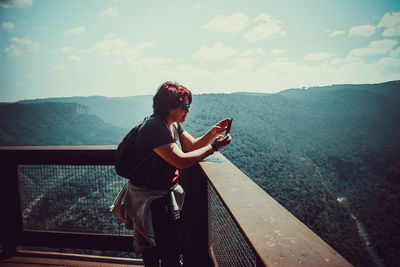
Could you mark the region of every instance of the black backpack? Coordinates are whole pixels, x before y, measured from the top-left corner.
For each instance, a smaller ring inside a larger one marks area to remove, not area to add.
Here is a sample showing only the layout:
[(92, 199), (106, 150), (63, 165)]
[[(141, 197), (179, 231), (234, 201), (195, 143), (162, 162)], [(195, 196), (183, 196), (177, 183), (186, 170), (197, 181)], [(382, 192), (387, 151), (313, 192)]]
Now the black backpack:
[(141, 126), (147, 121), (148, 117), (146, 117), (143, 121), (131, 129), (129, 133), (126, 135), (118, 146), (115, 156), (115, 168), (118, 175), (126, 178), (130, 179), (138, 168), (143, 165), (147, 158), (138, 164), (137, 165), (133, 164), (136, 162), (135, 155), (135, 143), (136, 137)]

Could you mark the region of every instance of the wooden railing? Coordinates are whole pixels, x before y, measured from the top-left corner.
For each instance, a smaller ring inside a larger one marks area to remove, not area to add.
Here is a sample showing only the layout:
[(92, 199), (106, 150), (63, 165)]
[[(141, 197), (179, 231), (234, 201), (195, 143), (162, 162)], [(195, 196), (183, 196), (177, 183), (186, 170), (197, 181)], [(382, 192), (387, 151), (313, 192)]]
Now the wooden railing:
[[(221, 154), (217, 153), (185, 172), (182, 183), (186, 193), (185, 208), (184, 212), (186, 220), (184, 231), (188, 233), (185, 248), (185, 266), (293, 266), (301, 264), (303, 266), (351, 266), (344, 258), (267, 194)], [(2, 245), (3, 257), (16, 254), (17, 246), (35, 246), (132, 251), (132, 237), (124, 235), (81, 233), (29, 230), (24, 229), (20, 196), (18, 166), (22, 164), (69, 165), (113, 165), (116, 146), (82, 146), (78, 147), (64, 146), (55, 147), (0, 147), (0, 184), (2, 229), (0, 241)]]
[(1, 230), (1, 241), (3, 245), (3, 250), (5, 254), (15, 254), (17, 245), (51, 247), (62, 248), (78, 248), (100, 250), (131, 250), (132, 242), (132, 238), (128, 236), (121, 236), (85, 233), (56, 232), (42, 231), (33, 231), (25, 230), (23, 226), (20, 185), (19, 187), (18, 165), (26, 164), (65, 165), (113, 165), (116, 146), (83, 146), (75, 147), (65, 146), (49, 147), (42, 146), (40, 147), (4, 147), (0, 148), (0, 186), (2, 222), (4, 226)]
[(257, 261), (257, 265), (264, 266), (335, 266), (342, 267), (352, 265), (347, 261), (331, 247), (271, 197), (221, 154), (217, 154), (215, 157), (201, 163), (200, 166), (222, 201), (245, 238), (256, 255)]

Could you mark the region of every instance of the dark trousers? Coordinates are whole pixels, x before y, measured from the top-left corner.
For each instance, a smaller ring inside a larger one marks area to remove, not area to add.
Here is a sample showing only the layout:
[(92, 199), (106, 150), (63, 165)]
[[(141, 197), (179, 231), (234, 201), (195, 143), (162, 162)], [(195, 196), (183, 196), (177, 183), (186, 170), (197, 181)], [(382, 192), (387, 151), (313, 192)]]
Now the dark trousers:
[(159, 261), (161, 261), (161, 267), (175, 267), (180, 266), (180, 256), (182, 249), (183, 232), (182, 219), (177, 220), (173, 220), (168, 209), (169, 199), (168, 197), (164, 197), (153, 202), (151, 206), (151, 211), (154, 231), (155, 235), (156, 247), (143, 250), (142, 255), (143, 260), (146, 267), (159, 267)]

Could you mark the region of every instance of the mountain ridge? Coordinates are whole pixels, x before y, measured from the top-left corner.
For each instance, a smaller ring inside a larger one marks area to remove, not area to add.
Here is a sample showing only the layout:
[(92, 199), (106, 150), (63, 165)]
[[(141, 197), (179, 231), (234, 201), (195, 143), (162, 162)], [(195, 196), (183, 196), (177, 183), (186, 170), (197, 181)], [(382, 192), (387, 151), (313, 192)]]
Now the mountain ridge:
[(118, 144), (114, 141), (122, 138), (126, 130), (106, 123), (101, 119), (92, 113), (88, 107), (74, 103), (30, 103), (24, 104), (16, 103), (10, 104), (0, 105), (0, 112), (2, 115), (0, 122), (0, 145), (6, 145), (10, 146), (17, 145), (77, 145), (110, 144)]

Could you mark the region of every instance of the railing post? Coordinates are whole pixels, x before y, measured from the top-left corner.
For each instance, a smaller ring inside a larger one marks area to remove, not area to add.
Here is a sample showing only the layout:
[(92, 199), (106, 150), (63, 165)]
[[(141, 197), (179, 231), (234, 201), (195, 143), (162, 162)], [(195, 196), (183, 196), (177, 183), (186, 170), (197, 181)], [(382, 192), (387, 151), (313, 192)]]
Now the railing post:
[(4, 153), (0, 153), (0, 196), (1, 218), (2, 226), (0, 231), (1, 235), (0, 240), (3, 247), (1, 258), (5, 258), (10, 257), (16, 254), (16, 249), (17, 241), (21, 234), (22, 230), (22, 223), (21, 206), (19, 192), (18, 170), (16, 161), (11, 158)]
[(194, 167), (186, 170), (183, 178), (181, 184), (185, 191), (185, 201), (183, 211), (185, 239), (184, 254), (184, 262), (185, 266), (203, 266), (205, 267), (212, 266), (208, 250), (208, 221), (207, 180), (199, 165), (195, 165)]

